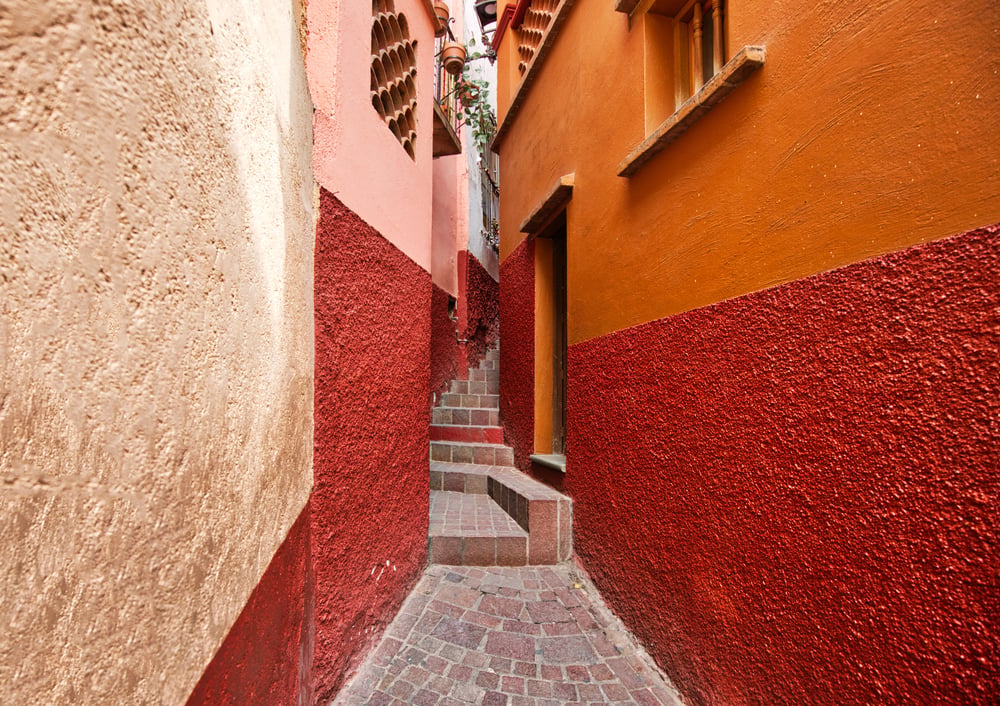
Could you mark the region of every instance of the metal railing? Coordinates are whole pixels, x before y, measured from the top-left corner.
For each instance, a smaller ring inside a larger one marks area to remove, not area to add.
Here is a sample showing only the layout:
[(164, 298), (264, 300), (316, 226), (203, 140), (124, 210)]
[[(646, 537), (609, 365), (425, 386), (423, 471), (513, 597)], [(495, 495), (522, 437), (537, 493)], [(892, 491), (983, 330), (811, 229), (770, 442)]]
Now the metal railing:
[(434, 98), (457, 136), (461, 137), (461, 120), (462, 108), (459, 98), (459, 76), (453, 75), (447, 72), (444, 67), (441, 56), (445, 43), (449, 41), (454, 41), (454, 36), (449, 26), (446, 32), (442, 37), (435, 39), (435, 61)]
[[(487, 139), (487, 146), (479, 152), (479, 160), (481, 183), (481, 191), (483, 222), (483, 237), (494, 251), (499, 251), (499, 156), (490, 149)], [(494, 117), (490, 114), (489, 119), (492, 134), (496, 129), (496, 122)]]

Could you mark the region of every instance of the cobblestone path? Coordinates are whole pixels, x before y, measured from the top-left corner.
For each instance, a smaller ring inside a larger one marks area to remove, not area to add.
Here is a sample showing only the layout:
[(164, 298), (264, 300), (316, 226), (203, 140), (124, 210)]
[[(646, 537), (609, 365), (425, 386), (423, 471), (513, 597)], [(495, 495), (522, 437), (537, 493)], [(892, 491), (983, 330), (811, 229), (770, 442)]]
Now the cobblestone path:
[(366, 663), (333, 703), (337, 706), (403, 704), (454, 706), (471, 703), (486, 706), (552, 706), (570, 704), (666, 704), (680, 706), (681, 701), (643, 650), (606, 607), (591, 583), (569, 565), (504, 568), (431, 565)]

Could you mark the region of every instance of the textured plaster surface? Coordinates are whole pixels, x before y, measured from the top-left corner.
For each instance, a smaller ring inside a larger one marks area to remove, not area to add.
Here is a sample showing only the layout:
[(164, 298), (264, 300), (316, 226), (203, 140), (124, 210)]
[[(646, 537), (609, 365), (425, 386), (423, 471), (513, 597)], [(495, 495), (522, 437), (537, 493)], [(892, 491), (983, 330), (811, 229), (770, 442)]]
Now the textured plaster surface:
[(358, 663), (394, 615), (426, 564), (429, 488), (430, 317), (432, 282), (429, 274), (329, 193), (322, 189), (316, 242), (315, 297), (316, 354), (315, 473), (311, 526), (316, 596), (315, 696), (320, 702), (333, 696), (350, 669)]
[(504, 442), (515, 450), (515, 466), (526, 471), (531, 465), (528, 459), (534, 448), (534, 317), (535, 303), (534, 299), (535, 281), (534, 240), (526, 240), (500, 264), (500, 316), (501, 336), (500, 363), (500, 415), (504, 430)]
[(499, 285), (477, 258), (468, 251), (461, 251), (459, 255), (459, 271), (463, 287), (462, 297), (459, 301), (459, 324), (462, 338), (466, 340), (462, 350), (463, 362), (461, 366), (463, 370), (477, 366), (485, 356), (487, 350), (497, 341), (499, 334), (499, 318), (500, 298)]
[(430, 390), (432, 396), (445, 391), (450, 381), (458, 377), (459, 371), (459, 348), (456, 321), (449, 317), (449, 294), (435, 284), (432, 288), (431, 309)]
[(574, 501), (575, 546), (608, 602), (650, 649), (690, 704), (837, 704), (994, 703), (1000, 690), (1000, 598), (996, 590), (996, 559), (999, 540), (1000, 366), (1000, 227), (992, 227), (900, 252), (571, 346), (567, 488)]
[[(646, 42), (649, 23), (660, 18), (639, 12), (629, 22), (610, 0), (577, 0), (500, 148), (503, 168), (501, 260), (520, 243), (519, 225), (560, 175), (575, 172), (573, 216), (569, 224), (569, 341), (573, 343), (755, 291), (1000, 220), (1000, 91), (989, 90), (1000, 76), (998, 37), (1000, 3), (990, 0), (944, 3), (933, 0), (848, 0), (796, 4), (787, 0), (743, 0), (726, 4), (726, 43), (730, 54), (746, 45), (765, 45), (767, 64), (630, 179), (616, 177), (618, 163), (647, 136), (647, 102), (657, 90), (673, 93), (669, 56), (644, 66), (646, 57), (664, 43)], [(506, 33), (497, 64), (501, 114), (521, 76), (516, 69), (516, 32)]]
[(435, 284), (453, 296), (458, 296), (460, 287), (457, 256), (459, 251), (466, 247), (462, 241), (467, 230), (468, 189), (467, 182), (468, 177), (462, 155), (436, 157), (433, 162), (432, 237), (432, 276)]
[(99, 703), (103, 704), (182, 703), (221, 643), (305, 504), (311, 487), (312, 365), (311, 285), (312, 241), (311, 110), (291, 2), (6, 1), (0, 10), (0, 380), (0, 684), (7, 704)]
[(247, 704), (265, 704), (269, 706), (304, 706), (313, 703), (311, 689), (313, 646), (313, 600), (309, 535), (310, 507), (308, 502), (280, 547), (213, 660), (206, 669), (187, 702), (188, 706), (243, 706)]
[(410, 37), (417, 40), (417, 123), (416, 160), (410, 158), (371, 104), (370, 87), (372, 3), (353, 0), (308, 0), (308, 43), (307, 72), (315, 109), (315, 179), (429, 273), (433, 265), (431, 248), (433, 171), (432, 144), (434, 52), (433, 20), (427, 0), (394, 0), (395, 11), (406, 16)]

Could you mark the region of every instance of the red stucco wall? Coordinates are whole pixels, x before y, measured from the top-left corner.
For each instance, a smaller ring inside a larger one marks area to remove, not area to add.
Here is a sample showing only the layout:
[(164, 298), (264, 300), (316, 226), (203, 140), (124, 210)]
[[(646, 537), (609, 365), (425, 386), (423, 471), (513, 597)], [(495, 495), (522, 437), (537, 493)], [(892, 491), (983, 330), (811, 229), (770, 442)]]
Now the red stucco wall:
[(534, 241), (529, 239), (520, 244), (500, 265), (500, 311), (501, 333), (500, 362), (500, 415), (504, 430), (505, 443), (514, 448), (515, 464), (524, 471), (530, 467), (529, 455), (533, 452), (534, 424), (534, 316), (535, 305)]
[(997, 589), (1000, 498), (1000, 228), (994, 227), (932, 243), (577, 344), (570, 349), (568, 489), (575, 502), (575, 545), (608, 601), (653, 652), (691, 704), (833, 704), (995, 703), (1000, 687), (1000, 593)]
[(315, 259), (315, 315), (316, 329), (314, 490), (312, 500), (312, 534), (316, 597), (315, 695), (319, 702), (332, 697), (345, 675), (377, 639), (422, 570), (426, 560), (429, 484), (429, 414), (431, 277), (426, 272), (325, 190), (321, 190)]
[(308, 502), (251, 595), (246, 605), (187, 701), (188, 706), (241, 706), (245, 704), (267, 704), (277, 706), (303, 704), (311, 704), (311, 676), (313, 641), (313, 597), (310, 567), (310, 508)]
[(486, 350), (496, 342), (499, 334), (499, 284), (490, 275), (476, 257), (467, 251), (461, 251), (458, 255), (459, 274), (462, 291), (459, 301), (459, 322), (462, 338), (466, 340), (463, 349), (463, 370), (477, 366), (485, 356)]
[[(457, 323), (449, 317), (449, 294), (432, 282), (431, 315), (430, 387), (432, 396), (445, 391), (449, 382), (457, 377), (461, 367), (459, 363), (460, 356), (457, 331)], [(437, 400), (432, 399), (432, 404)]]

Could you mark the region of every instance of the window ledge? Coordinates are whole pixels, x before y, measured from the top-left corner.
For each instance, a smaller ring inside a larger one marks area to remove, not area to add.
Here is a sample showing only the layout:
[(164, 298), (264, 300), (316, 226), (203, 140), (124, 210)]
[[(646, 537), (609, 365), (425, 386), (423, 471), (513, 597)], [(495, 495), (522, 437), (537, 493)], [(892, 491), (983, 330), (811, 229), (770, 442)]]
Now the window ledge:
[(619, 166), (618, 176), (631, 177), (654, 156), (667, 147), (713, 107), (723, 100), (734, 89), (746, 80), (753, 72), (764, 64), (765, 51), (763, 46), (746, 46), (724, 65), (721, 70), (690, 98), (682, 104), (678, 110), (659, 126), (634, 149)]
[(528, 457), (534, 463), (566, 474), (566, 456), (559, 454), (533, 454)]

